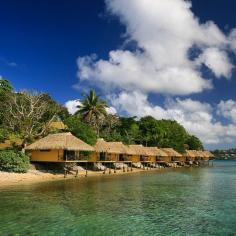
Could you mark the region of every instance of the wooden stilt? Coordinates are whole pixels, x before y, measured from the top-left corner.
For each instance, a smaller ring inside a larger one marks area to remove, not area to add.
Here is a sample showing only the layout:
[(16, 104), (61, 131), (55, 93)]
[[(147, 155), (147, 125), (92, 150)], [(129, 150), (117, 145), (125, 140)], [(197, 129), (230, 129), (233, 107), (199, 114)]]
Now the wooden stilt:
[(88, 175), (88, 162), (86, 162), (86, 172), (85, 177), (89, 176)]
[(125, 167), (123, 162), (123, 172), (125, 172)]
[(129, 172), (129, 163), (127, 163), (127, 172)]
[(109, 164), (109, 174), (111, 174), (111, 161)]
[(132, 161), (131, 164), (131, 173), (133, 170), (132, 165)]
[[(107, 173), (106, 172), (106, 168), (104, 168), (103, 174)], [(103, 166), (103, 163), (102, 164)]]
[(66, 163), (64, 163), (64, 178), (66, 178), (67, 174)]
[(114, 173), (116, 173), (116, 163), (113, 164), (115, 164), (114, 169)]

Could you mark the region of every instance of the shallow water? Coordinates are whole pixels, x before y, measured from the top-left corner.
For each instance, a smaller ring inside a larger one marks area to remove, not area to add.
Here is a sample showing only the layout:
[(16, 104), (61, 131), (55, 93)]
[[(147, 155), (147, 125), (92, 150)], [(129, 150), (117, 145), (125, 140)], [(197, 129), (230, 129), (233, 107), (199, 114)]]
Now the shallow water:
[(232, 235), (236, 235), (236, 162), (224, 161), (216, 161), (214, 167), (180, 169), (158, 172), (140, 173), (131, 175), (115, 176), (94, 177), (53, 182), (5, 188), (0, 188), (0, 235), (128, 235)]

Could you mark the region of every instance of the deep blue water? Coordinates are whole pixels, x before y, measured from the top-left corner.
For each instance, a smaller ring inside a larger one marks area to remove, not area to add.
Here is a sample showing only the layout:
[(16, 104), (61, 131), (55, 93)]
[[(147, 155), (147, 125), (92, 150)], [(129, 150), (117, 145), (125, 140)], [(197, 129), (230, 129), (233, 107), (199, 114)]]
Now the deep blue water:
[(227, 235), (236, 235), (236, 162), (228, 161), (215, 161), (213, 167), (178, 169), (159, 172), (152, 172), (118, 176), (89, 177), (89, 178), (67, 180), (6, 188), (0, 188), (0, 235), (138, 235)]

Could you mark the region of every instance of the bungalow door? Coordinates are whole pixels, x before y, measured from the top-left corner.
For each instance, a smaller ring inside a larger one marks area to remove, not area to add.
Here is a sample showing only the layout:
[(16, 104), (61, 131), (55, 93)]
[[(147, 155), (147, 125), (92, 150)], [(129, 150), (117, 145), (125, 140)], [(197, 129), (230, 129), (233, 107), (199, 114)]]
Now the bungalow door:
[(63, 160), (66, 161), (72, 161), (76, 160), (76, 155), (75, 151), (64, 150)]
[(100, 154), (99, 152), (99, 160), (102, 161), (106, 161), (106, 153), (105, 152), (101, 152)]

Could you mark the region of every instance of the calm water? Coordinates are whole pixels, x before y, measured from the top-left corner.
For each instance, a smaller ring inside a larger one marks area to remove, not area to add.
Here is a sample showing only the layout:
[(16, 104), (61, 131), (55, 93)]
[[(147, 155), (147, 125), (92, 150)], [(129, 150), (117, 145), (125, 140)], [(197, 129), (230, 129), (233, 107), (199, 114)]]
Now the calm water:
[(69, 180), (40, 184), (0, 189), (0, 235), (139, 235), (236, 235), (236, 162), (218, 161), (213, 168), (180, 169), (161, 172), (143, 173), (126, 176), (105, 177)]

